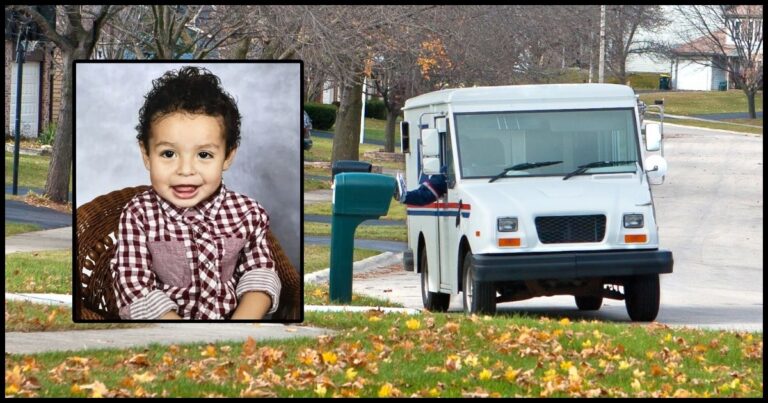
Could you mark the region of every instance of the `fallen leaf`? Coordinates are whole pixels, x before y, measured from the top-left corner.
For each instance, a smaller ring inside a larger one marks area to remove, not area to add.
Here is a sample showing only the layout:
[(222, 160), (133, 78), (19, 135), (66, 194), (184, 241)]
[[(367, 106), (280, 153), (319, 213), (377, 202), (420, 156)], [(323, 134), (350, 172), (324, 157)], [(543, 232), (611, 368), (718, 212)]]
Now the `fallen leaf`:
[(408, 329), (412, 330), (416, 330), (420, 328), (420, 321), (417, 319), (414, 318), (407, 321), (406, 320), (406, 325)]

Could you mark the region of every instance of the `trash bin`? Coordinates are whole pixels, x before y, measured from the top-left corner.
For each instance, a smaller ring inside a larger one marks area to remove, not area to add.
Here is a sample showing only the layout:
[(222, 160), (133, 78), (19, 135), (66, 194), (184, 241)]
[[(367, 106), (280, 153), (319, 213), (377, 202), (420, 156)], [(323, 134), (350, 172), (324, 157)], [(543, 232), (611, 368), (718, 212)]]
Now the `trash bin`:
[(660, 74), (659, 83), (659, 89), (662, 90), (670, 90), (671, 88), (671, 79), (670, 75), (666, 74)]
[(727, 82), (723, 81), (720, 81), (719, 83), (718, 90), (721, 91), (726, 91), (727, 89)]

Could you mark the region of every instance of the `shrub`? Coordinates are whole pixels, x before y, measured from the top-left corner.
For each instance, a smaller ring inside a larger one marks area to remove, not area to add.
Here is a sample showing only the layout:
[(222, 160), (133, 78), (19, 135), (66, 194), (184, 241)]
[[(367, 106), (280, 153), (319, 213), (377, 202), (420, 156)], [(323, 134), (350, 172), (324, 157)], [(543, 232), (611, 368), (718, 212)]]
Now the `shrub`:
[[(659, 85), (660, 73), (632, 73), (627, 76), (627, 80), (632, 88), (636, 90), (645, 90), (658, 89)], [(619, 83), (618, 79), (614, 77), (608, 77), (606, 80), (607, 83), (620, 84), (628, 84), (626, 83)]]
[(382, 120), (386, 120), (386, 109), (383, 100), (373, 99), (366, 102), (365, 111), (365, 117), (370, 118)]
[(43, 145), (52, 145), (53, 143), (57, 127), (55, 123), (49, 123), (40, 133), (38, 138), (38, 142)]
[(313, 129), (320, 130), (328, 130), (334, 125), (337, 111), (337, 107), (333, 105), (314, 103), (305, 103), (304, 108), (310, 117)]

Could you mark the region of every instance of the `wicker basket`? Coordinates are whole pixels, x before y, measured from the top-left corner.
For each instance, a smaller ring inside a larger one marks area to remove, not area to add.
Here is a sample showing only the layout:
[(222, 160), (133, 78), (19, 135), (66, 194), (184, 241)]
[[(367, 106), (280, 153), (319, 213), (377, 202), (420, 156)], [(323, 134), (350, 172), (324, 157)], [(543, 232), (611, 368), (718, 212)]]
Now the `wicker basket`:
[[(136, 195), (149, 189), (149, 185), (125, 188), (100, 196), (76, 209), (77, 262), (76, 296), (74, 300), (76, 320), (119, 320), (112, 277), (109, 264), (114, 252), (115, 236), (118, 229), (119, 219), (125, 205)], [(276, 320), (296, 321), (300, 319), (301, 311), (301, 286), (299, 274), (290, 262), (273, 234), (268, 230), (266, 239), (275, 259), (276, 270), (281, 281), (281, 292), (278, 310), (271, 317)]]

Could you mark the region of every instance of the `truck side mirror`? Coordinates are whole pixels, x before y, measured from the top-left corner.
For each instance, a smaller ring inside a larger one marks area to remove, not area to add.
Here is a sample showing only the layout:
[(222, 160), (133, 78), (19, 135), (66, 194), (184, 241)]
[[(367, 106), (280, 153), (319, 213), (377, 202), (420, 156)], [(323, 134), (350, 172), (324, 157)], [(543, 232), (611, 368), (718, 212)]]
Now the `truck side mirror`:
[(438, 174), (440, 171), (439, 144), (439, 136), (438, 129), (424, 129), (421, 131), (422, 143), (422, 166), (424, 174), (429, 175)]
[(401, 153), (410, 153), (409, 146), (410, 139), (409, 136), (409, 123), (406, 121), (400, 121), (401, 144)]
[(439, 137), (437, 129), (423, 129), (421, 133), (422, 141), (422, 156), (426, 158), (427, 157), (439, 157)]
[(439, 157), (425, 157), (422, 161), (423, 173), (426, 175), (435, 175), (440, 173), (440, 161)]
[(646, 150), (651, 151), (656, 151), (660, 150), (661, 146), (662, 136), (660, 125), (657, 123), (647, 123), (645, 129)]
[(667, 171), (667, 164), (666, 160), (662, 157), (658, 155), (652, 155), (647, 158), (644, 162), (646, 172), (648, 175), (649, 180), (661, 179), (661, 182), (655, 182), (651, 184), (662, 184)]

